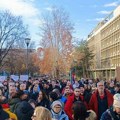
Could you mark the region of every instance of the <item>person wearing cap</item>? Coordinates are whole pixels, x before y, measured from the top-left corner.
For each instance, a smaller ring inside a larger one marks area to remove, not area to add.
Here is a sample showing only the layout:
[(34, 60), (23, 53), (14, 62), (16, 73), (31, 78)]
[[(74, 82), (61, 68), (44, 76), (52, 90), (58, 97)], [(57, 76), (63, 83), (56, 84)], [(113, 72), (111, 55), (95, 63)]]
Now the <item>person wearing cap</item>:
[(113, 103), (113, 96), (106, 88), (105, 90), (104, 81), (101, 81), (97, 83), (97, 90), (92, 94), (89, 104), (89, 109), (94, 110), (92, 111), (96, 112), (97, 116), (97, 119), (100, 120), (102, 113), (106, 111)]
[(88, 107), (86, 102), (82, 96), (81, 97), (82, 89), (81, 91), (80, 87), (76, 87), (74, 90), (73, 94), (67, 98), (67, 100), (65, 104), (64, 109), (69, 118), (69, 120), (73, 120), (72, 113), (72, 106), (74, 102), (78, 101), (82, 101), (86, 106), (87, 107)]
[(116, 94), (115, 94), (113, 98), (114, 98), (113, 105), (103, 113), (100, 120), (120, 120), (120, 94), (118, 93)]
[(63, 109), (63, 104), (58, 100), (57, 100), (53, 102), (51, 106), (51, 109), (52, 119), (57, 120), (69, 120), (68, 116), (66, 114)]

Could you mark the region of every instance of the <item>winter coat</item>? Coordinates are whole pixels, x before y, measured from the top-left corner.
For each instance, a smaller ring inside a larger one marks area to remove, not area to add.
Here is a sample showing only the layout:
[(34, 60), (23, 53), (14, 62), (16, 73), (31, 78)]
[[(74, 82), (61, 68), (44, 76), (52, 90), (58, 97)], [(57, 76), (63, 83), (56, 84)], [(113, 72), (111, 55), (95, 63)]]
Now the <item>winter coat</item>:
[(10, 118), (8, 113), (4, 111), (1, 105), (0, 106), (0, 120), (5, 120), (9, 118)]
[(49, 100), (45, 98), (46, 99), (41, 100), (41, 102), (38, 102), (37, 106), (42, 106), (47, 108), (50, 109), (50, 101)]
[[(75, 95), (73, 94), (70, 96), (69, 96), (65, 104), (64, 109), (70, 120), (73, 120), (72, 115), (72, 106), (75, 101)], [(80, 99), (83, 103), (84, 102), (84, 103), (86, 106), (87, 108), (87, 105), (85, 101), (84, 100), (84, 99), (83, 97), (82, 99), (80, 95)]]
[(63, 110), (58, 113), (59, 114), (55, 113), (51, 108), (52, 119), (61, 120), (69, 120), (68, 116), (67, 116)]
[[(97, 115), (98, 117), (98, 100), (97, 95), (98, 97), (98, 91), (94, 91), (96, 92), (92, 94), (94, 95), (92, 95), (89, 103), (89, 109), (92, 109)], [(108, 106), (107, 104), (108, 108), (113, 104), (113, 95), (107, 90), (105, 90), (106, 95), (107, 99), (107, 100)]]
[(113, 107), (111, 107), (105, 111), (102, 115), (100, 120), (120, 120), (120, 116), (118, 115), (117, 114), (113, 109)]
[(17, 115), (18, 119), (19, 120), (31, 120), (32, 114), (33, 116), (34, 111), (33, 107), (27, 102), (25, 101), (21, 101), (23, 102), (19, 103), (16, 109), (15, 114)]
[(22, 101), (18, 98), (13, 98), (9, 100), (10, 110), (10, 111), (14, 113), (15, 112), (15, 108), (17, 103), (21, 102)]

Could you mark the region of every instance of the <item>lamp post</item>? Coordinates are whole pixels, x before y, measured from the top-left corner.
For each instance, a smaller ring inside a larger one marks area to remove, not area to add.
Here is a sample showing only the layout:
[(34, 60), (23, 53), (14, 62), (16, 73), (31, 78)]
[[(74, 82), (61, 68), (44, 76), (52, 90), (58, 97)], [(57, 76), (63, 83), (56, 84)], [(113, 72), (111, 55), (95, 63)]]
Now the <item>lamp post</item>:
[(25, 42), (27, 47), (27, 60), (26, 64), (27, 76), (28, 74), (28, 47), (30, 42), (30, 38), (25, 38)]

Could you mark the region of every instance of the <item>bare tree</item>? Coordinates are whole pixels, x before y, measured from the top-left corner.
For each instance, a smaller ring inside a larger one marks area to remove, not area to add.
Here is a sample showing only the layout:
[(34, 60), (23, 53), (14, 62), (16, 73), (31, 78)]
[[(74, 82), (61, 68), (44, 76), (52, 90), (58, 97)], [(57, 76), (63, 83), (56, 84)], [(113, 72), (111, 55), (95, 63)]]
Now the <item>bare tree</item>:
[(14, 16), (10, 13), (6, 11), (2, 11), (1, 13), (0, 11), (0, 68), (5, 64), (4, 60), (9, 51), (13, 46), (17, 46), (21, 44), (22, 43), (23, 45), (23, 41), (28, 32), (27, 31), (27, 30), (23, 24), (22, 18), (17, 16)]
[(44, 20), (43, 26), (40, 28), (41, 32), (42, 40), (41, 45), (44, 49), (47, 48), (52, 48), (51, 52), (53, 59), (53, 66), (54, 70), (52, 71), (56, 71), (59, 67), (60, 69), (59, 64), (59, 60), (61, 57), (64, 62), (62, 63), (65, 63), (65, 58), (67, 58), (70, 54), (72, 51), (72, 38), (73, 26), (70, 21), (68, 14), (64, 11), (64, 9), (55, 8), (54, 6), (52, 13), (51, 11), (50, 13), (43, 17), (43, 22)]

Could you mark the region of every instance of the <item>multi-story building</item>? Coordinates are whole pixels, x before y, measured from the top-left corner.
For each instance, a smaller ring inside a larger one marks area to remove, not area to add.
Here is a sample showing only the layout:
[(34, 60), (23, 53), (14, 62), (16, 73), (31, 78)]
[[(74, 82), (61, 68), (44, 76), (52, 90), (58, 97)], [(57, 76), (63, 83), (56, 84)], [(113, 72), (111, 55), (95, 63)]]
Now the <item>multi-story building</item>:
[(115, 10), (102, 21), (98, 24), (96, 28), (89, 34), (87, 39), (88, 41), (88, 45), (89, 47), (93, 52), (95, 56), (93, 62), (93, 63), (90, 68), (90, 70), (93, 74), (95, 78), (105, 78), (109, 79), (113, 78), (118, 77), (118, 73), (120, 72), (120, 67), (119, 69), (120, 63), (120, 6), (118, 6)]

